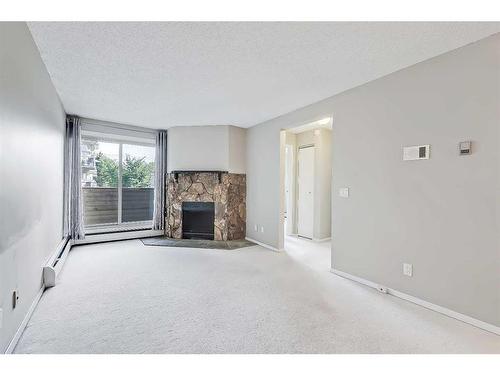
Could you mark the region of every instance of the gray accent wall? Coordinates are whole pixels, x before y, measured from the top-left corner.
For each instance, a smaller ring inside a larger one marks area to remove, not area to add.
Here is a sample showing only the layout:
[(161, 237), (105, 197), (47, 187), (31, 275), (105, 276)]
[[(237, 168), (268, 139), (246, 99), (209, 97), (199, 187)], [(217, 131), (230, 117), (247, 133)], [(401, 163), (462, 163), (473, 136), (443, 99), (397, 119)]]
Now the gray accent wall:
[[(63, 148), (65, 125), (65, 113), (26, 24), (18, 23), (0, 22), (0, 220), (0, 307), (3, 311), (3, 319), (0, 330), (0, 352), (4, 351), (16, 332), (42, 285), (42, 268), (62, 239), (63, 197)], [(18, 307), (12, 309), (12, 293), (16, 289), (19, 293)]]
[[(265, 232), (251, 232), (251, 238), (279, 248), (280, 176), (280, 131), (329, 116), (333, 117), (333, 138), (332, 267), (500, 327), (500, 34), (485, 39), (415, 65), (353, 89), (248, 129), (247, 142), (247, 229), (259, 224), (265, 227)], [(430, 160), (402, 161), (402, 146), (431, 144)], [(458, 142), (466, 140), (473, 141), (472, 155), (459, 157)], [(404, 276), (401, 269), (404, 262), (413, 264), (413, 277)], [(342, 187), (350, 188), (350, 198), (340, 198), (337, 190)]]

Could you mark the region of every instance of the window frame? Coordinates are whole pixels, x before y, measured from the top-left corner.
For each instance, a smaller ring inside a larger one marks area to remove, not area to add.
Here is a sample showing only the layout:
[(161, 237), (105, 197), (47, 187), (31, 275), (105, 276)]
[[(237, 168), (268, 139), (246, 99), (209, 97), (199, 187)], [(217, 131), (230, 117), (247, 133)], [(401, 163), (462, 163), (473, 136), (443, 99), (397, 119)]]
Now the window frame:
[[(88, 139), (117, 144), (119, 148), (118, 163), (117, 190), (118, 192), (117, 223), (109, 223), (85, 225), (84, 227), (86, 234), (92, 234), (152, 229), (152, 220), (140, 221), (123, 222), (123, 204), (122, 200), (123, 194), (123, 144), (149, 147), (153, 148), (155, 155), (154, 159), (156, 159), (155, 140), (154, 133), (148, 129), (144, 129), (144, 131), (136, 130), (130, 130), (130, 127), (112, 126), (107, 126), (95, 121), (88, 121), (82, 123), (81, 141)], [(96, 125), (103, 128), (98, 130), (93, 129)], [(86, 128), (86, 124), (90, 125), (91, 129)], [(157, 187), (153, 186), (153, 192)], [(115, 134), (115, 129), (119, 129)]]

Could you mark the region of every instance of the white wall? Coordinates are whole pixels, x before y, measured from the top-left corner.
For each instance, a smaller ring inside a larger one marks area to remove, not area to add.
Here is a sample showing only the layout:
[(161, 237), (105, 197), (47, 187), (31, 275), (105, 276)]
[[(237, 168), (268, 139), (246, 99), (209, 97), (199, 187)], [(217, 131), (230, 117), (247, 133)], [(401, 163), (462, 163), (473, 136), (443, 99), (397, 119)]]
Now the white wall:
[(179, 170), (223, 170), (235, 173), (245, 173), (246, 139), (246, 129), (239, 128), (232, 126), (182, 126), (180, 127), (173, 127), (168, 129), (168, 156), (167, 161), (168, 167), (168, 171)]
[[(48, 258), (55, 250), (62, 238), (63, 184), (63, 152), (65, 113), (29, 31), (25, 23), (9, 23), (1, 22), (0, 27), (0, 179), (0, 306), (3, 310), (3, 321), (0, 330), (0, 350), (4, 351), (21, 323), (42, 284), (42, 269)], [(16, 309), (12, 310), (11, 295), (13, 290), (18, 290), (20, 298)]]
[[(247, 226), (251, 229), (256, 222), (265, 225), (264, 233), (251, 233), (255, 239), (273, 246), (279, 246), (280, 178), (280, 130), (297, 126), (328, 116), (333, 116), (333, 187), (332, 264), (337, 269), (364, 278), (498, 326), (500, 322), (500, 203), (499, 195), (500, 187), (500, 34), (488, 38), (408, 68), (249, 129), (247, 135)], [(426, 161), (402, 162), (402, 146), (415, 144), (431, 144), (431, 159)], [(472, 140), (474, 145), (473, 155), (459, 157), (457, 146), (461, 140)], [(415, 275), (410, 278), (402, 275), (402, 262), (413, 263)], [(338, 197), (337, 190), (344, 186), (350, 188), (350, 198)]]

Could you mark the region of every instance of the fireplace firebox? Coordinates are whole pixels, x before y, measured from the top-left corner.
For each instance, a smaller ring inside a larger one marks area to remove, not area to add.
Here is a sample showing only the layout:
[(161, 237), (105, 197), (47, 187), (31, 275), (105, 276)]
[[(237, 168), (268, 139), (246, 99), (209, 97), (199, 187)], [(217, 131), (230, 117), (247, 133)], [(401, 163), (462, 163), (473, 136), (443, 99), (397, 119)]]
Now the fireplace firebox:
[(182, 202), (182, 238), (187, 239), (199, 239), (214, 240), (214, 227), (215, 211), (214, 202)]

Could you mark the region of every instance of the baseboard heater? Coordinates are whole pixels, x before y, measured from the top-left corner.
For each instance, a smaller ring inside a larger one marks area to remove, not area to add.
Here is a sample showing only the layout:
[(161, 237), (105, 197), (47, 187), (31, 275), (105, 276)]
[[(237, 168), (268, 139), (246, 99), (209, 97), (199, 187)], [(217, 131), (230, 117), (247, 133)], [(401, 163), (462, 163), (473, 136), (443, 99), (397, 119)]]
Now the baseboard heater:
[(57, 277), (60, 272), (65, 261), (68, 253), (71, 247), (70, 236), (66, 236), (63, 240), (56, 251), (54, 255), (50, 258), (46, 265), (43, 269), (43, 278), (44, 286), (48, 288), (55, 286)]

